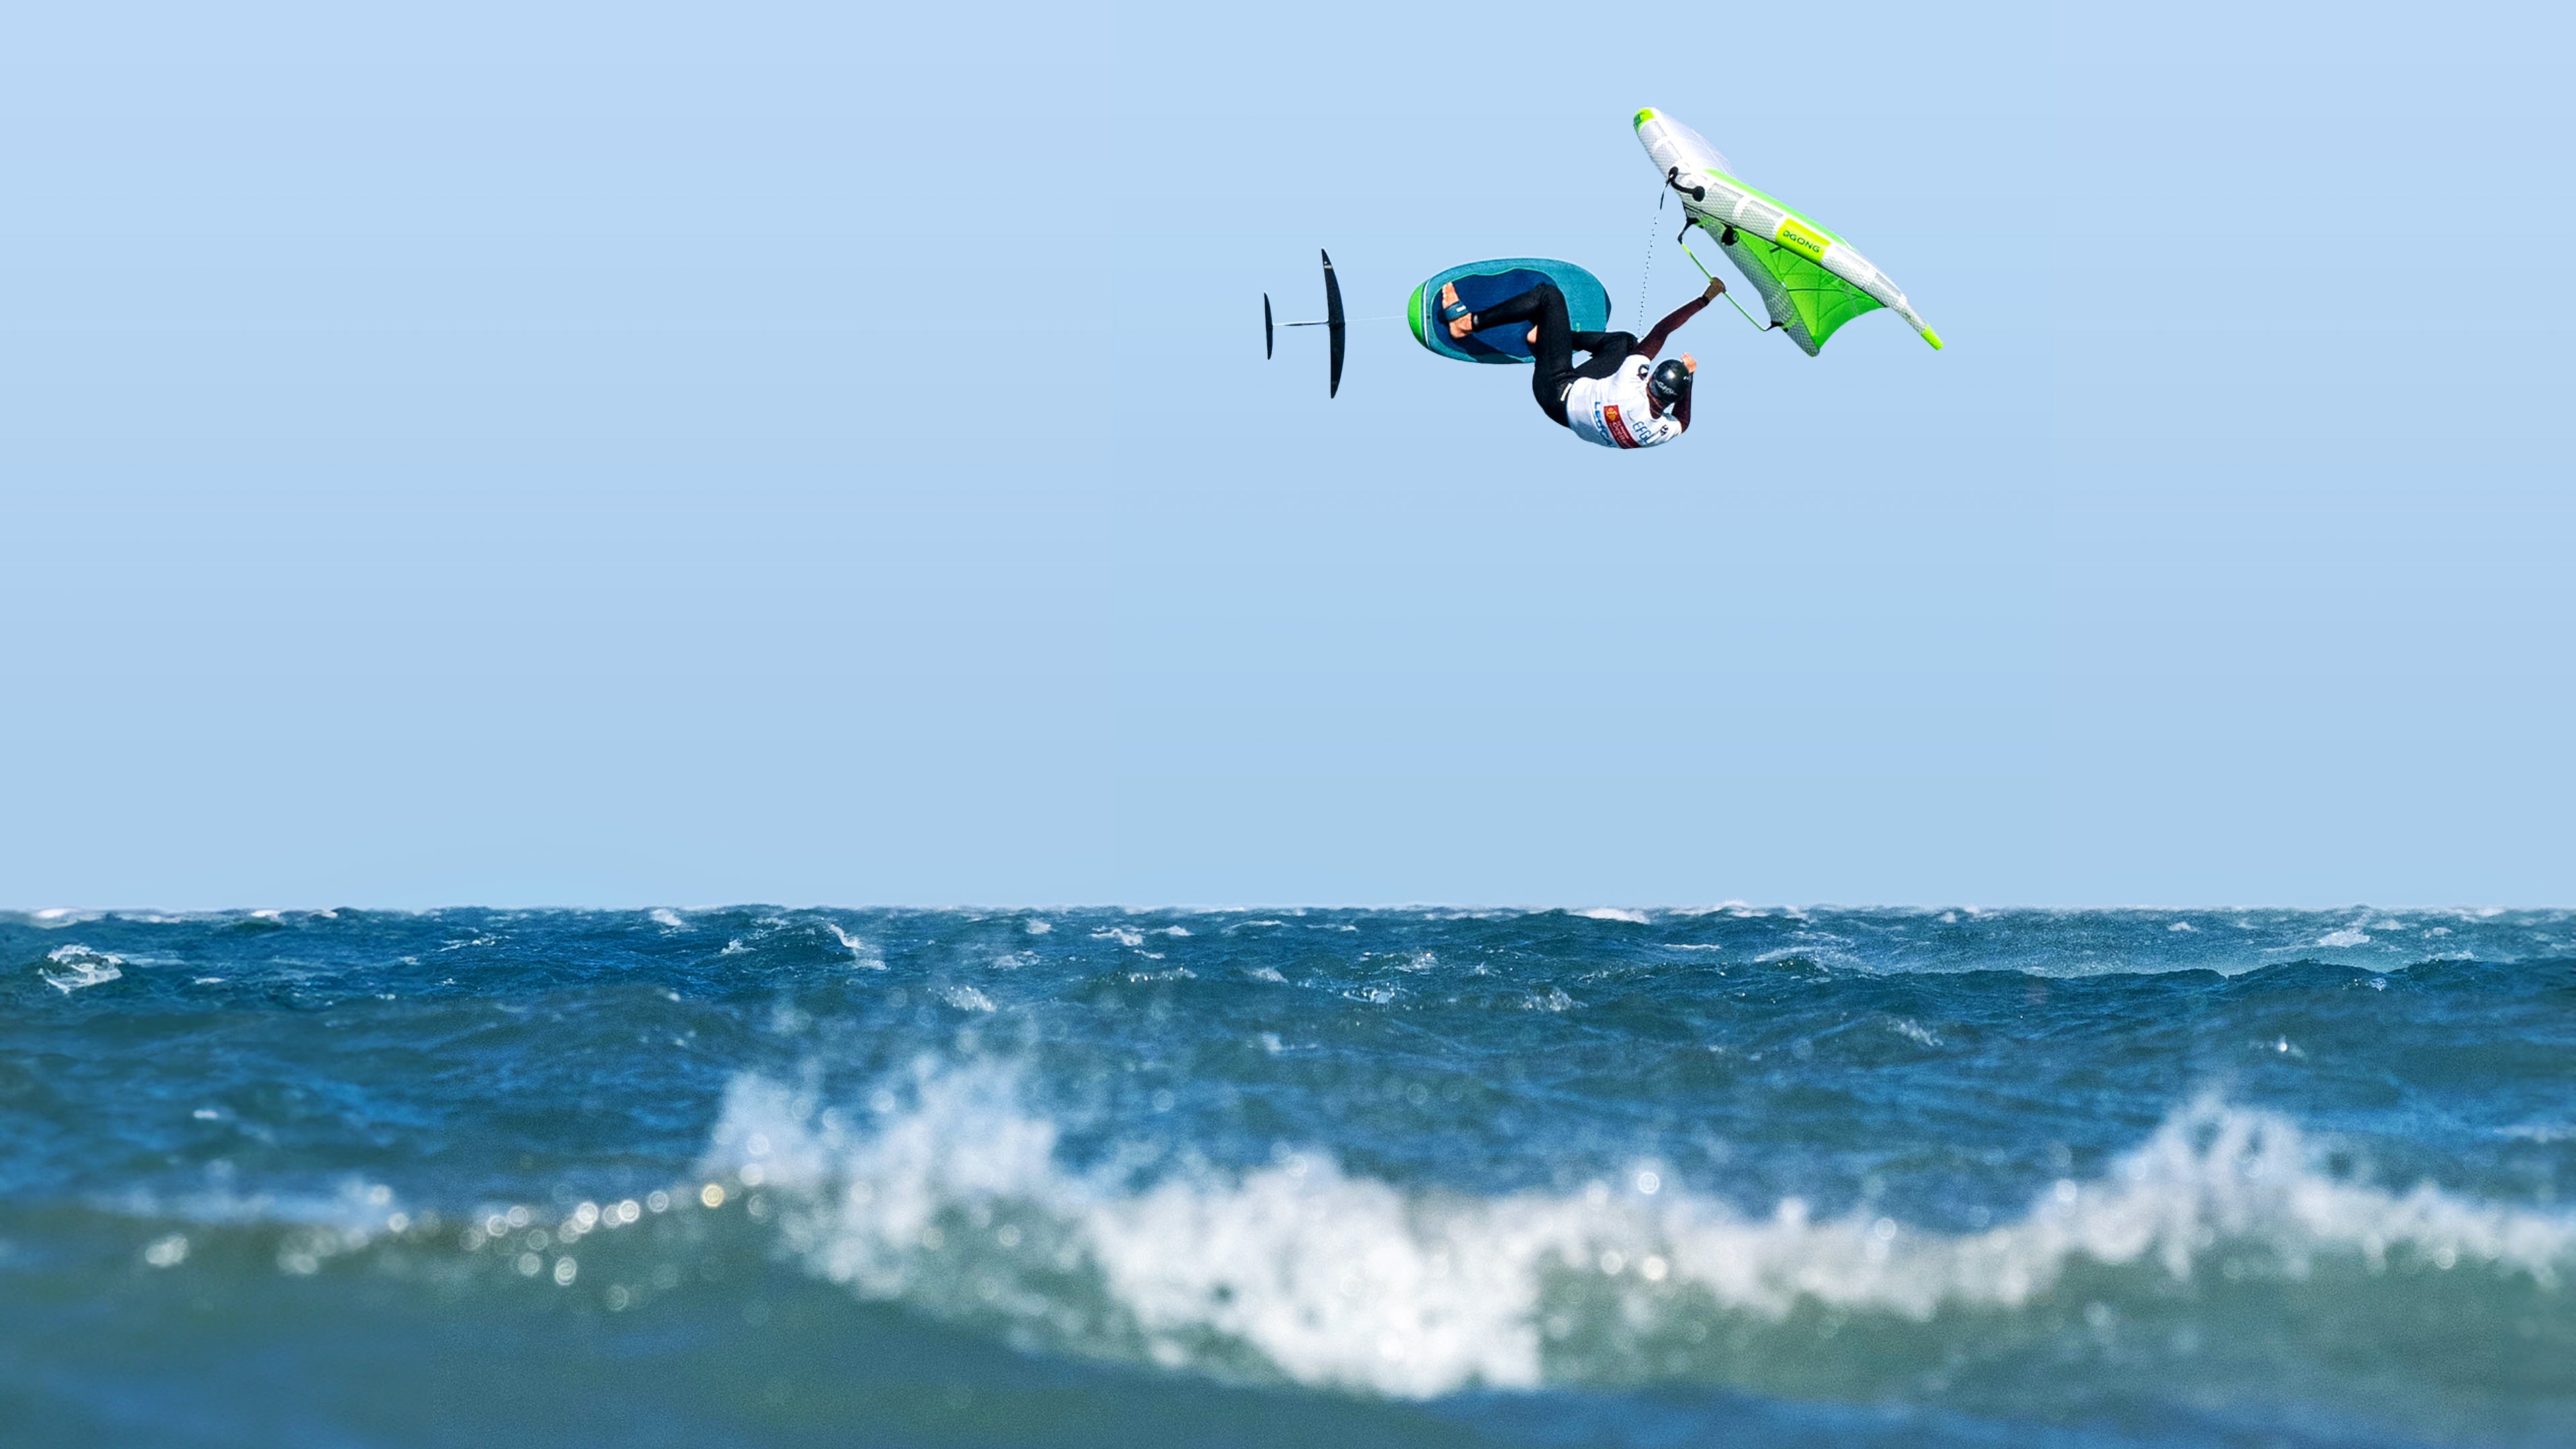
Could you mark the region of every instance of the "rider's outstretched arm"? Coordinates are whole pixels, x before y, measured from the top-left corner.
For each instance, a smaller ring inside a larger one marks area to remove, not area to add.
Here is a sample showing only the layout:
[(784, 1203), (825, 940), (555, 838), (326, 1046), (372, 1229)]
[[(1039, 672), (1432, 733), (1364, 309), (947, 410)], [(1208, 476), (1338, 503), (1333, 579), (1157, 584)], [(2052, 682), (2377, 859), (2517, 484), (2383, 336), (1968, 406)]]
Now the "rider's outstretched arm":
[(1663, 319), (1639, 344), (1639, 350), (1649, 358), (1656, 357), (1671, 335), (1708, 305), (1708, 298), (1702, 297), (1685, 304)]
[(1699, 298), (1685, 304), (1663, 319), (1639, 344), (1639, 350), (1649, 358), (1656, 357), (1671, 335), (1724, 291), (1723, 281), (1712, 278), (1708, 290)]

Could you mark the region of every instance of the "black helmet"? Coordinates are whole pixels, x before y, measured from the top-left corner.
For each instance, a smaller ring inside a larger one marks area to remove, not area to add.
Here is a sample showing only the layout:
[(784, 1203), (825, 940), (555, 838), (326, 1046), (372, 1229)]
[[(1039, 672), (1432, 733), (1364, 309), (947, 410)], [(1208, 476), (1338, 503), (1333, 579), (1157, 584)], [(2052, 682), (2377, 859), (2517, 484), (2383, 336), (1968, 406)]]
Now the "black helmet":
[(1655, 367), (1648, 382), (1648, 391), (1657, 400), (1667, 405), (1675, 404), (1688, 395), (1692, 386), (1693, 376), (1691, 369), (1678, 359), (1663, 361)]

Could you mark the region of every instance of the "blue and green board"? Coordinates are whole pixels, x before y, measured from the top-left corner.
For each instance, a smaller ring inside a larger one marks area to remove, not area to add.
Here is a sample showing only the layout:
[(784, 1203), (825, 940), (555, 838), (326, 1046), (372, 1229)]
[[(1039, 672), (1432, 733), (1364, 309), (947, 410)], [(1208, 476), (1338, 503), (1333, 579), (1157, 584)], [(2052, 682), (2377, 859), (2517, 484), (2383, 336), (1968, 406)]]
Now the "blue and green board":
[(1532, 362), (1532, 356), (1524, 339), (1527, 324), (1511, 324), (1479, 331), (1462, 340), (1453, 340), (1438, 319), (1440, 288), (1454, 281), (1460, 301), (1472, 311), (1483, 311), (1552, 280), (1565, 296), (1573, 331), (1606, 331), (1611, 305), (1604, 285), (1587, 270), (1565, 261), (1537, 258), (1507, 258), (1470, 263), (1441, 272), (1417, 287), (1409, 299), (1407, 317), (1417, 341), (1433, 352), (1457, 360), (1500, 364)]

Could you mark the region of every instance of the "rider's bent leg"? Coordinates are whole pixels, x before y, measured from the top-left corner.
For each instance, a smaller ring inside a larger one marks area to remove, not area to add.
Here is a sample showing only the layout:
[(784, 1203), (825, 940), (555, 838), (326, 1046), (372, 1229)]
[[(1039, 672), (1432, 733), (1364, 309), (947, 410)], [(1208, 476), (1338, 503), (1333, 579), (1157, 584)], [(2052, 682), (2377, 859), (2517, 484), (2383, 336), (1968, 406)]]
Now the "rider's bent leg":
[(1588, 360), (1575, 371), (1577, 376), (1594, 379), (1606, 378), (1614, 374), (1629, 356), (1638, 350), (1640, 344), (1635, 335), (1626, 332), (1588, 333), (1577, 332), (1570, 335), (1573, 349), (1590, 353)]
[(1561, 425), (1565, 422), (1564, 392), (1574, 375), (1572, 356), (1574, 343), (1567, 306), (1561, 291), (1552, 283), (1542, 282), (1539, 286), (1476, 314), (1476, 330), (1512, 323), (1535, 323), (1537, 335), (1534, 343), (1533, 394), (1541, 409)]

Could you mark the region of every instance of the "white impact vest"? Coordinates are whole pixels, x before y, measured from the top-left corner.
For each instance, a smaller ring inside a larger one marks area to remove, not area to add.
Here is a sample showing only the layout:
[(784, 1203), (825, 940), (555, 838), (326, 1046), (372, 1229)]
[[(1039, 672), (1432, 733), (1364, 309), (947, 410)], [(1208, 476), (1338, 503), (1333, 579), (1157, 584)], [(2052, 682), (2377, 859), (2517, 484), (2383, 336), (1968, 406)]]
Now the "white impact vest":
[(1669, 408), (1659, 417), (1650, 408), (1646, 383), (1655, 363), (1641, 352), (1627, 357), (1618, 371), (1604, 379), (1577, 378), (1564, 394), (1568, 426), (1577, 436), (1606, 447), (1629, 449), (1660, 445), (1681, 435), (1685, 428)]

